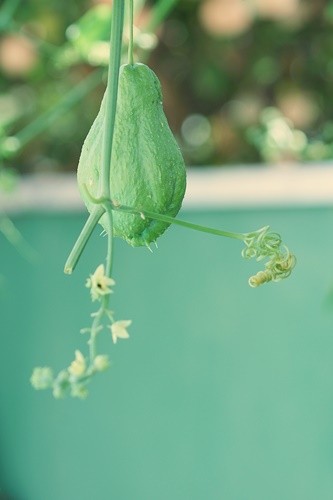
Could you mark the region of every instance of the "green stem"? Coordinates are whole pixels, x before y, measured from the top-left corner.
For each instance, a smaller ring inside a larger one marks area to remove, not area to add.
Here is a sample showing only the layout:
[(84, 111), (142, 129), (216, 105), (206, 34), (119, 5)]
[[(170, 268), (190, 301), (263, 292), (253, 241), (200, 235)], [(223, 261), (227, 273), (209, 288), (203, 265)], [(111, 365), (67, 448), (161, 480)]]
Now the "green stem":
[(122, 41), (122, 37), (124, 18), (124, 0), (114, 0), (113, 5), (110, 42), (110, 60), (108, 74), (108, 83), (106, 93), (106, 112), (104, 124), (103, 149), (102, 152), (101, 179), (100, 191), (102, 196), (110, 198), (110, 167), (116, 112), (119, 76), (119, 70), (121, 62)]
[(109, 208), (106, 209), (106, 214), (108, 222), (107, 221), (108, 227), (107, 235), (108, 239), (108, 244), (106, 262), (106, 273), (105, 271), (106, 276), (112, 277), (111, 276), (112, 270), (112, 266), (113, 244), (113, 221), (112, 210)]
[(191, 229), (198, 231), (220, 236), (236, 239), (244, 241), (246, 234), (240, 233), (229, 232), (196, 224), (192, 223), (179, 219), (174, 218), (169, 216), (145, 210), (140, 210), (122, 205), (113, 205), (113, 209), (129, 213), (136, 214), (141, 214), (145, 217), (165, 222), (170, 224), (174, 224)]
[(95, 71), (82, 81), (53, 107), (46, 111), (16, 134), (15, 138), (18, 142), (18, 149), (22, 148), (33, 139), (48, 127), (57, 119), (79, 102), (101, 82), (102, 71)]
[(32, 262), (36, 261), (37, 256), (36, 252), (23, 237), (19, 230), (16, 227), (9, 217), (2, 212), (0, 215), (0, 231), (3, 235), (17, 250), (21, 255), (29, 261)]
[(99, 329), (100, 323), (105, 311), (104, 304), (102, 304), (95, 317), (94, 318), (91, 329), (91, 334), (88, 343), (89, 347), (89, 351), (90, 369), (94, 368), (93, 367), (94, 360), (96, 356), (96, 339)]
[[(110, 296), (108, 294), (101, 298), (101, 306), (94, 318), (91, 330), (90, 337), (88, 342), (89, 348), (90, 370), (93, 371), (93, 366), (96, 355), (97, 345), (96, 347), (97, 341), (96, 340), (102, 318), (108, 309)], [(107, 234), (108, 242), (105, 275), (111, 277), (112, 265), (113, 243), (113, 228), (112, 211), (108, 206), (107, 208), (101, 207), (105, 212), (108, 222), (108, 228)]]
[(104, 208), (101, 206), (95, 206), (93, 210), (90, 214), (78, 238), (75, 243), (65, 264), (64, 271), (67, 274), (71, 274), (73, 271), (88, 241), (94, 229), (104, 212)]
[(129, 0), (129, 37), (128, 58), (128, 62), (131, 66), (132, 65), (134, 64), (133, 53), (133, 37), (134, 21), (134, 17), (133, 0)]
[[(96, 340), (102, 318), (108, 309), (110, 296), (108, 294), (101, 298), (101, 306), (96, 315), (93, 322), (89, 342), (88, 340), (89, 347), (90, 369), (93, 370), (93, 366), (94, 360), (96, 356)], [(108, 229), (107, 233), (108, 241), (105, 275), (111, 277), (112, 265), (113, 243), (113, 228), (112, 211), (108, 206), (105, 211), (107, 218)]]
[(167, 16), (169, 13), (175, 6), (178, 2), (178, 0), (159, 0), (152, 11), (152, 15), (145, 29), (147, 31), (154, 32), (156, 29)]

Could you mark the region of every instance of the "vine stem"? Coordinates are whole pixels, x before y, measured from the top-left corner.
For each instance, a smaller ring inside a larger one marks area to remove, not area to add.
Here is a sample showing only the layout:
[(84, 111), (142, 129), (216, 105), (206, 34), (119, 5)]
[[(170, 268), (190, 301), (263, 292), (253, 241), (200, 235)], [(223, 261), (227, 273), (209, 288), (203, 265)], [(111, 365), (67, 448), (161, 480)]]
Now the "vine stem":
[(64, 271), (65, 274), (71, 274), (73, 271), (96, 225), (100, 219), (104, 212), (104, 208), (101, 206), (95, 206), (93, 210), (90, 214), (80, 234), (75, 243), (65, 264)]
[(179, 219), (174, 218), (170, 216), (149, 211), (145, 210), (140, 210), (130, 207), (122, 205), (113, 205), (113, 209), (129, 213), (143, 215), (144, 217), (168, 223), (177, 225), (198, 231), (220, 236), (241, 240), (243, 241), (246, 238), (247, 234), (241, 233), (229, 232), (196, 224)]
[(99, 331), (100, 324), (105, 310), (103, 302), (100, 308), (97, 312), (94, 318), (91, 329), (90, 337), (88, 341), (89, 349), (89, 365), (90, 370), (92, 370), (95, 357), (96, 357), (96, 338)]
[[(106, 275), (110, 277), (111, 276), (112, 268), (113, 243), (113, 222), (112, 211), (111, 209), (107, 207), (106, 210), (107, 221), (108, 229), (107, 233), (108, 241), (107, 255), (106, 262)], [(108, 299), (108, 296), (105, 297)]]
[(134, 64), (133, 51), (133, 40), (134, 20), (134, 15), (133, 0), (129, 0), (129, 37), (128, 58), (128, 62), (131, 66), (132, 65)]
[[(100, 308), (95, 315), (91, 329), (89, 341), (88, 342), (89, 348), (90, 370), (94, 370), (94, 362), (96, 355), (96, 341), (98, 333), (101, 328), (101, 322), (104, 315), (107, 314), (110, 298), (110, 294), (106, 294), (102, 299)], [(106, 262), (105, 275), (111, 277), (112, 267), (113, 241), (113, 225), (112, 212), (109, 207), (99, 207), (103, 209), (107, 217), (108, 231), (107, 230), (108, 244)]]
[(101, 195), (110, 198), (110, 168), (112, 149), (114, 131), (116, 114), (117, 98), (118, 94), (119, 72), (121, 62), (122, 38), (124, 19), (124, 0), (114, 0), (113, 5), (110, 42), (110, 57), (108, 73), (108, 80), (106, 94), (106, 112), (104, 120), (104, 128), (101, 171), (101, 180), (100, 191)]

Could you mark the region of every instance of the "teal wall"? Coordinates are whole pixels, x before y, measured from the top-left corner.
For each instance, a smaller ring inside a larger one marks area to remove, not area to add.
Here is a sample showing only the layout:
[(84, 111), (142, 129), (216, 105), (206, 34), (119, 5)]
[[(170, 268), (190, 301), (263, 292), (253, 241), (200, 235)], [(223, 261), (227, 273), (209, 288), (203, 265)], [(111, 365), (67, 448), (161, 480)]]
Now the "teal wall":
[(55, 402), (49, 392), (36, 392), (29, 386), (29, 378), (34, 365), (49, 364), (58, 370), (69, 364), (77, 347), (84, 351), (86, 339), (78, 333), (80, 328), (88, 325), (92, 307), (83, 281), (104, 257), (105, 240), (95, 235), (73, 276), (63, 276), (62, 269), (66, 256), (84, 220), (83, 214), (33, 214), (14, 217), (18, 227), (39, 253), (39, 261), (33, 265), (23, 260), (7, 242), (1, 241), (1, 271), (6, 281), (0, 297), (1, 327), (0, 367), (0, 467), (2, 494), (20, 500), (333, 500), (333, 312), (326, 297), (333, 284), (333, 210), (329, 208), (264, 210), (184, 211), (181, 217), (195, 222), (237, 231), (250, 231), (268, 223), (281, 234), (299, 258), (297, 268), (289, 280), (254, 290), (247, 286), (247, 278), (259, 265), (241, 260), (241, 243), (173, 227), (159, 240), (159, 249), (152, 254), (145, 249), (132, 249), (120, 240), (115, 245), (114, 277), (117, 283), (112, 300), (118, 319), (132, 318), (131, 339), (113, 346), (106, 332), (101, 340), (101, 350), (110, 352), (113, 367), (93, 381), (89, 398), (85, 401), (67, 399)]

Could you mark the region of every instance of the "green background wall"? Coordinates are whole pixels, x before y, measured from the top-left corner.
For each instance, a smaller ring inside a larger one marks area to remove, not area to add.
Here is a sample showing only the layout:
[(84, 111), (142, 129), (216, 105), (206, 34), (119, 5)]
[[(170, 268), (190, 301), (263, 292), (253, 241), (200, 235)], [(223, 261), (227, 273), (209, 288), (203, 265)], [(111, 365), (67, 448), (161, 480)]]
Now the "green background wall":
[(49, 364), (58, 370), (68, 365), (76, 348), (85, 349), (86, 338), (79, 334), (79, 329), (88, 325), (92, 307), (83, 281), (104, 257), (105, 240), (95, 234), (73, 277), (63, 276), (62, 269), (66, 256), (84, 220), (84, 214), (28, 214), (14, 217), (18, 227), (39, 253), (39, 261), (33, 265), (23, 260), (7, 242), (1, 242), (1, 269), (5, 282), (1, 290), (0, 409), (0, 467), (2, 494), (16, 500), (312, 500), (331, 500), (333, 496), (333, 312), (326, 297), (333, 284), (333, 209), (324, 207), (256, 210), (183, 211), (181, 217), (195, 222), (237, 231), (250, 231), (266, 224), (279, 231), (299, 260), (294, 275), (287, 281), (252, 290), (246, 280), (260, 266), (241, 260), (241, 243), (173, 227), (159, 240), (159, 249), (152, 254), (145, 249), (132, 249), (120, 240), (115, 245), (114, 277), (117, 283), (112, 300), (118, 319), (132, 318), (131, 339), (113, 346), (106, 331), (100, 339), (101, 350), (111, 354), (112, 369), (93, 380), (88, 400), (53, 400), (49, 392), (36, 392), (29, 386), (29, 378), (34, 365)]

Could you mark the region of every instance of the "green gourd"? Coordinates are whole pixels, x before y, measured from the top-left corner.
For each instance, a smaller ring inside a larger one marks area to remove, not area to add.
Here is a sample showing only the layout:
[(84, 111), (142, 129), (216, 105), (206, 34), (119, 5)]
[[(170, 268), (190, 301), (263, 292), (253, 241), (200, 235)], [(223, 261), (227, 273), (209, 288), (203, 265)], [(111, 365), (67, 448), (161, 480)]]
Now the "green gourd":
[[(163, 110), (161, 87), (158, 78), (148, 66), (140, 63), (120, 67), (117, 107), (110, 170), (110, 190), (113, 203), (135, 208), (140, 212), (145, 210), (174, 217), (178, 213), (185, 193), (186, 177), (184, 161), (176, 141), (172, 134)], [(100, 110), (84, 142), (78, 168), (78, 181), (80, 192), (89, 211), (93, 209), (93, 204), (87, 195), (84, 185), (92, 196), (96, 198), (100, 195), (100, 171), (102, 159), (103, 132), (106, 103), (105, 95)], [(142, 217), (138, 214), (131, 214), (113, 210), (113, 234), (124, 239), (133, 246), (148, 245), (155, 240), (165, 231), (169, 224), (164, 222)], [(107, 221), (105, 213), (99, 222), (107, 230)]]

